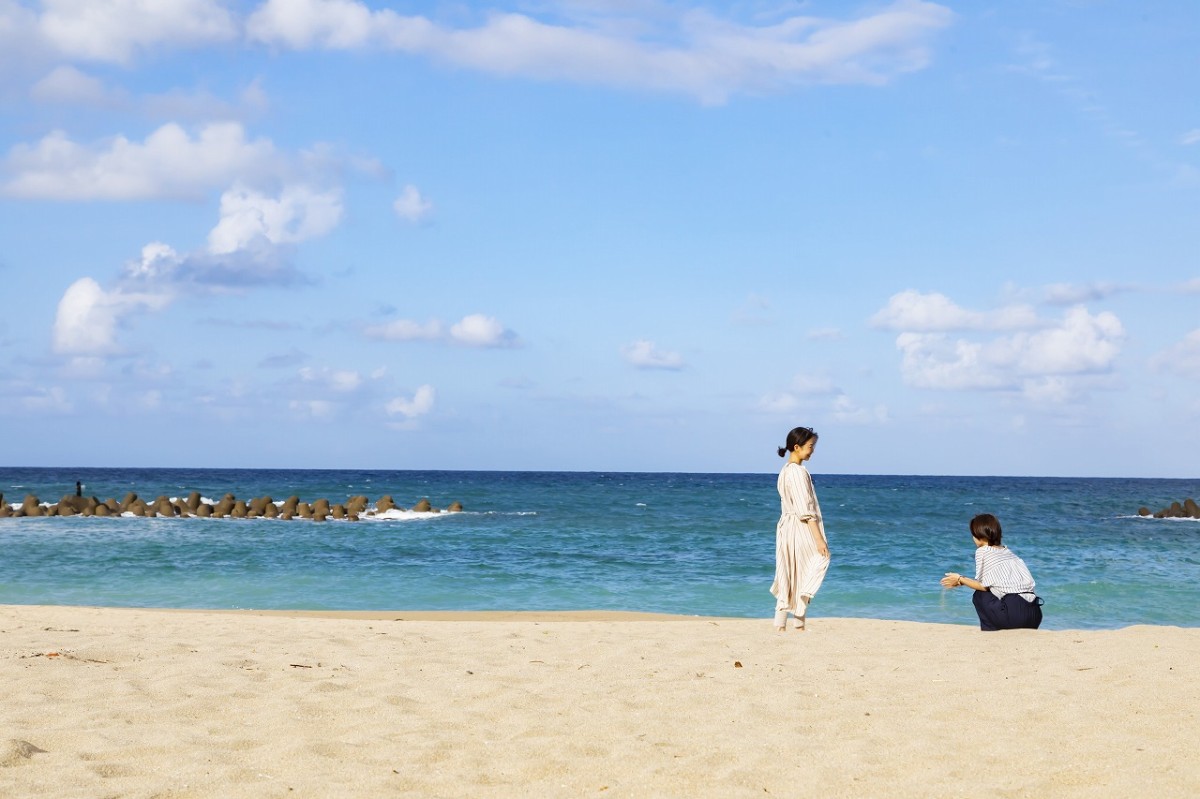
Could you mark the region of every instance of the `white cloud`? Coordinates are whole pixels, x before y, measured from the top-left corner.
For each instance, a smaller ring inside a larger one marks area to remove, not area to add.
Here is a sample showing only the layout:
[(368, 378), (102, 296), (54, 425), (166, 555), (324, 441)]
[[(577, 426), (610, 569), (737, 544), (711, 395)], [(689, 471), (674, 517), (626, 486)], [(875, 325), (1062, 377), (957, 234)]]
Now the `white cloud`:
[(284, 185), (275, 196), (237, 184), (222, 194), (218, 222), (210, 232), (205, 250), (191, 253), (180, 259), (169, 279), (203, 289), (237, 289), (261, 285), (288, 285), (306, 282), (304, 276), (288, 263), (285, 247), (327, 234), (339, 224), (342, 214), (341, 189), (317, 189), (304, 184)]
[(53, 331), (53, 351), (65, 355), (105, 355), (117, 352), (116, 339), (117, 329), (130, 314), (143, 309), (156, 310), (166, 306), (172, 300), (169, 294), (129, 293), (118, 291), (105, 291), (93, 279), (85, 277), (74, 282), (65, 292), (58, 305)]
[(855, 425), (884, 424), (889, 420), (889, 414), (886, 405), (878, 404), (870, 408), (860, 405), (845, 394), (840, 394), (834, 399), (833, 410), (833, 417), (838, 423)]
[(1187, 334), (1184, 338), (1152, 359), (1152, 366), (1159, 370), (1173, 373), (1186, 377), (1200, 379), (1200, 329), (1196, 329)]
[(495, 318), (481, 314), (473, 314), (465, 317), (447, 328), (440, 320), (433, 320), (423, 323), (402, 319), (365, 327), (362, 332), (368, 338), (391, 341), (407, 341), (420, 340), (449, 342), (471, 347), (498, 348), (519, 346), (519, 340), (516, 334)]
[(351, 370), (334, 370), (330, 376), (330, 385), (335, 391), (342, 392), (349, 392), (357, 389), (362, 382), (362, 379), (358, 372)]
[(278, 248), (329, 233), (339, 223), (342, 213), (341, 190), (318, 190), (306, 185), (284, 186), (276, 197), (236, 184), (221, 195), (218, 222), (210, 232), (206, 249), (182, 254), (162, 242), (153, 242), (143, 247), (140, 260), (127, 263), (121, 276), (144, 285), (172, 287), (184, 284), (201, 290), (239, 288), (260, 285), (286, 285), (303, 281), (303, 276), (287, 264)]
[(709, 103), (719, 103), (738, 92), (760, 93), (813, 83), (883, 84), (899, 74), (921, 69), (929, 63), (928, 39), (952, 22), (954, 15), (947, 7), (919, 0), (900, 0), (867, 16), (847, 21), (794, 15), (773, 24), (747, 25), (697, 9), (632, 18), (622, 6), (591, 6), (593, 14), (571, 26), (545, 22), (518, 13), (490, 13), (479, 27), (450, 28), (420, 16), (403, 16), (387, 9), (373, 12), (362, 3), (351, 0), (268, 0), (247, 20), (249, 39), (292, 49), (384, 47), (490, 73), (687, 93)]
[(400, 396), (394, 398), (386, 404), (385, 409), (389, 416), (402, 416), (409, 420), (430, 413), (434, 405), (435, 397), (435, 389), (429, 385), (423, 385), (417, 388), (412, 398)]
[(796, 411), (803, 406), (811, 409), (816, 399), (823, 396), (842, 395), (843, 393), (828, 376), (810, 373), (800, 373), (795, 375), (787, 389), (769, 392), (761, 397), (757, 404), (759, 410), (769, 413), (788, 413)]
[(1022, 394), (1030, 401), (1054, 405), (1059, 405), (1067, 403), (1075, 399), (1078, 393), (1066, 378), (1059, 376), (1053, 376), (1026, 380), (1022, 385)]
[(456, 342), (467, 346), (491, 348), (514, 346), (517, 338), (513, 332), (508, 330), (495, 318), (479, 314), (473, 314), (465, 317), (450, 327), (450, 338)]
[[(1111, 371), (1125, 334), (1119, 319), (1108, 311), (1093, 315), (1081, 306), (1068, 310), (1060, 321), (1035, 332), (1024, 331), (984, 341), (954, 338), (943, 333), (903, 332), (897, 337), (896, 345), (902, 354), (901, 371), (906, 383), (921, 388), (961, 390), (980, 389), (1019, 389), (1028, 379), (1099, 374)], [(1042, 383), (1041, 398), (1049, 396), (1048, 383)], [(1030, 390), (1037, 394), (1039, 390), (1036, 384)]]
[(174, 273), (184, 259), (171, 247), (161, 242), (152, 242), (142, 247), (140, 260), (127, 263), (124, 272), (124, 276), (137, 280), (153, 281), (167, 277)]
[(241, 123), (223, 122), (203, 126), (194, 137), (174, 122), (161, 126), (140, 143), (118, 136), (107, 143), (89, 147), (71, 141), (63, 131), (51, 132), (35, 145), (16, 144), (0, 166), (0, 174), (12, 175), (0, 185), (0, 194), (27, 199), (90, 200), (128, 200), (200, 197), (206, 189), (231, 183), (236, 179), (277, 172), (280, 160), (271, 141), (263, 139), (248, 141)]
[(806, 338), (813, 341), (837, 341), (845, 339), (845, 334), (838, 328), (832, 327), (813, 329), (806, 334)]
[(41, 413), (54, 413), (61, 414), (70, 413), (73, 409), (73, 405), (68, 398), (65, 391), (61, 387), (39, 388), (33, 390), (20, 400), (26, 410)]
[(897, 336), (896, 345), (902, 354), (901, 373), (906, 383), (921, 388), (948, 389), (983, 389), (1000, 388), (1008, 385), (1008, 381), (990, 368), (982, 354), (983, 345), (963, 340), (952, 340), (944, 334), (905, 332)]
[(1062, 375), (1096, 373), (1108, 371), (1119, 352), (1125, 334), (1122, 324), (1114, 314), (1105, 311), (1092, 316), (1082, 305), (1068, 310), (1060, 325), (1032, 333), (1022, 333), (997, 341), (990, 356), (998, 365), (1015, 367), (1022, 375)]
[(143, 0), (41, 0), (45, 9), (38, 21), (38, 27), (44, 39), (61, 53), (71, 58), (126, 63), (139, 51), (162, 46), (183, 47), (228, 41), (237, 36), (237, 26), (231, 13), (215, 0), (173, 0), (167, 1)]
[[(329, 232), (341, 218), (341, 201), (339, 191), (319, 191), (301, 185), (284, 187), (277, 198), (238, 185), (223, 194), (220, 206), (220, 219), (209, 235), (209, 250), (183, 254), (161, 241), (144, 245), (140, 257), (125, 264), (117, 287), (108, 291), (92, 278), (81, 278), (68, 287), (59, 303), (53, 329), (54, 349), (58, 354), (100, 356), (118, 353), (117, 333), (123, 322), (135, 312), (163, 310), (178, 297), (193, 293), (182, 289), (217, 290), (269, 284), (280, 285), (295, 281), (297, 273), (281, 261), (274, 249)], [(334, 390), (346, 390), (344, 380), (333, 385)]]
[(307, 49), (317, 47), (331, 49), (345, 49), (358, 47), (370, 42), (376, 28), (397, 17), (392, 11), (371, 12), (365, 5), (354, 0), (267, 0), (246, 21), (246, 35), (252, 40), (297, 49)]
[[(859, 404), (845, 393), (826, 382), (820, 390), (810, 391), (800, 388), (787, 391), (770, 392), (762, 396), (757, 403), (758, 410), (770, 414), (793, 414), (803, 409), (806, 414), (827, 415), (840, 424), (851, 425), (885, 424), (890, 420), (887, 406), (880, 403), (870, 408)], [(805, 383), (798, 375), (796, 383)]]
[(1193, 278), (1192, 280), (1186, 281), (1178, 286), (1178, 290), (1184, 293), (1200, 293), (1200, 278)]
[(289, 409), (295, 414), (303, 418), (322, 419), (332, 416), (337, 406), (333, 402), (325, 400), (290, 400)]
[(405, 186), (400, 196), (393, 202), (393, 209), (400, 218), (411, 223), (418, 223), (428, 218), (433, 210), (433, 204), (425, 198), (415, 186), (410, 184)]
[(374, 10), (358, 0), (266, 0), (241, 25), (221, 0), (43, 0), (40, 13), (0, 0), (0, 60), (24, 68), (45, 68), (58, 59), (128, 64), (142, 53), (227, 43), (242, 35), (250, 42), (286, 49), (385, 49), (493, 74), (683, 93), (707, 103), (720, 103), (737, 93), (763, 94), (811, 84), (883, 84), (903, 74), (922, 69), (929, 63), (932, 37), (952, 23), (955, 14), (945, 6), (921, 0), (900, 0), (850, 19), (780, 14), (743, 21), (698, 8), (634, 4), (590, 4), (582, 15), (579, 4), (542, 6), (561, 21), (548, 21), (521, 13), (475, 12), (468, 5), (458, 16), (477, 16), (478, 22), (455, 26), (386, 9)]
[(1180, 137), (1180, 143), (1183, 145), (1188, 146), (1200, 143), (1200, 127), (1187, 132)]
[(682, 356), (676, 352), (659, 349), (654, 342), (646, 340), (639, 340), (622, 348), (622, 354), (627, 362), (640, 369), (655, 369), (677, 371), (683, 369), (685, 364)]
[(346, 393), (355, 391), (363, 382), (361, 374), (354, 370), (339, 370), (326, 368), (316, 369), (309, 367), (304, 367), (297, 371), (302, 381), (321, 383), (337, 393)]
[(1031, 328), (1039, 324), (1035, 311), (1030, 306), (1018, 305), (1009, 306), (990, 312), (981, 312), (964, 309), (942, 294), (934, 292), (924, 294), (915, 290), (907, 290), (892, 296), (885, 307), (871, 317), (870, 323), (877, 328), (911, 332), (943, 332), (957, 330), (997, 330)]
[(262, 244), (275, 245), (296, 243), (328, 233), (340, 222), (342, 211), (340, 191), (318, 191), (303, 185), (284, 186), (277, 199), (243, 186), (235, 186), (222, 194), (220, 205), (220, 220), (208, 236), (209, 253), (220, 255), (253, 248)]
[(221, 0), (45, 0), (23, 3), (19, 0), (0, 0), (0, 82), (32, 78), (40, 71), (60, 63), (86, 61), (127, 64), (138, 54), (155, 50), (173, 50), (231, 41), (238, 36), (238, 24)]

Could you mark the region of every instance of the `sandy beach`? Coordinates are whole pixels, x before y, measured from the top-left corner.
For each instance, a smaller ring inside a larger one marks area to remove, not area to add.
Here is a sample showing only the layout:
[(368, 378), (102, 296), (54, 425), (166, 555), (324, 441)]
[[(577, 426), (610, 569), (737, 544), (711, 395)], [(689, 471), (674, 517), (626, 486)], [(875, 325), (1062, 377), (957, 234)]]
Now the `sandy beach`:
[(775, 634), (769, 621), (602, 613), (240, 613), (2, 605), (0, 612), (0, 795), (7, 797), (557, 796), (1008, 797), (1190, 797), (1200, 794), (1200, 764), (1193, 754), (1200, 732), (1200, 629), (1144, 626), (1107, 631), (1024, 631), (984, 634), (971, 627), (857, 619), (812, 619), (806, 633)]

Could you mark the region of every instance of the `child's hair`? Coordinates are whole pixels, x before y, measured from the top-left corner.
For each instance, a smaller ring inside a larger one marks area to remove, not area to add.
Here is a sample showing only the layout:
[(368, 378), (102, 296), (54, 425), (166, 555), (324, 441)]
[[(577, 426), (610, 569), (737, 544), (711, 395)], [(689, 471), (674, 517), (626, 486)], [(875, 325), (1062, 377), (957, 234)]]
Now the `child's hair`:
[(818, 434), (811, 428), (805, 427), (798, 427), (793, 429), (788, 433), (785, 446), (777, 449), (777, 452), (780, 457), (786, 457), (798, 445), (803, 445), (811, 439), (815, 441), (819, 438)]
[(974, 517), (970, 523), (970, 529), (973, 537), (987, 542), (989, 546), (1001, 546), (1002, 532), (999, 520), (993, 514), (981, 514)]

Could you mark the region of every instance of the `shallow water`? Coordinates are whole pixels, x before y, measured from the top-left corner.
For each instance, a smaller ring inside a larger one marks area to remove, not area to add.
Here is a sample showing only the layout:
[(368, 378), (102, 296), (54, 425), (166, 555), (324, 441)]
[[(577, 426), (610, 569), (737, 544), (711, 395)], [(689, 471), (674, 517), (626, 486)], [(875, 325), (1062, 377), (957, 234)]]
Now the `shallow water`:
[[(28, 469), (0, 468), (0, 488), (7, 503), (19, 503), (29, 491), (52, 503), (83, 481), (85, 494), (120, 499), (131, 489), (146, 499), (198, 491), (208, 497), (298, 496), (340, 502), (360, 492), (373, 500), (386, 493), (406, 507), (427, 496), (437, 507), (461, 500), (467, 512), (423, 518), (320, 523), (298, 520), (91, 518), (0, 519), (0, 603), (225, 608), (395, 609), (610, 609), (767, 618), (771, 614), (775, 523), (779, 514), (774, 475), (127, 469)], [(816, 475), (834, 562), (811, 611), (814, 616), (854, 616), (975, 624), (968, 591), (941, 589), (937, 581), (946, 570), (973, 573), (973, 549), (966, 523), (978, 512), (995, 513), (1003, 522), (1006, 543), (1027, 561), (1045, 600), (1046, 628), (1109, 628), (1141, 623), (1200, 626), (1199, 521), (1139, 519), (1138, 506), (1160, 507), (1200, 493), (1200, 480), (1158, 480)]]

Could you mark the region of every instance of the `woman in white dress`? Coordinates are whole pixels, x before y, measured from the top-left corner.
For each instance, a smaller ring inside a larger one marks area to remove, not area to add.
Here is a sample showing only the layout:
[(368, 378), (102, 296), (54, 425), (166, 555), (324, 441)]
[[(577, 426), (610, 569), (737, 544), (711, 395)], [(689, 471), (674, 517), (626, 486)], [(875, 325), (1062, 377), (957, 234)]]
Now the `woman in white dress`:
[(781, 515), (776, 532), (776, 570), (771, 592), (776, 598), (774, 625), (777, 631), (785, 631), (788, 614), (793, 616), (795, 630), (804, 630), (807, 606), (819, 589), (829, 567), (830, 557), (821, 514), (811, 477), (804, 464), (812, 455), (819, 436), (811, 428), (797, 427), (788, 433), (785, 446), (777, 450), (780, 457), (786, 457), (787, 461), (779, 475), (777, 485), (781, 501)]

